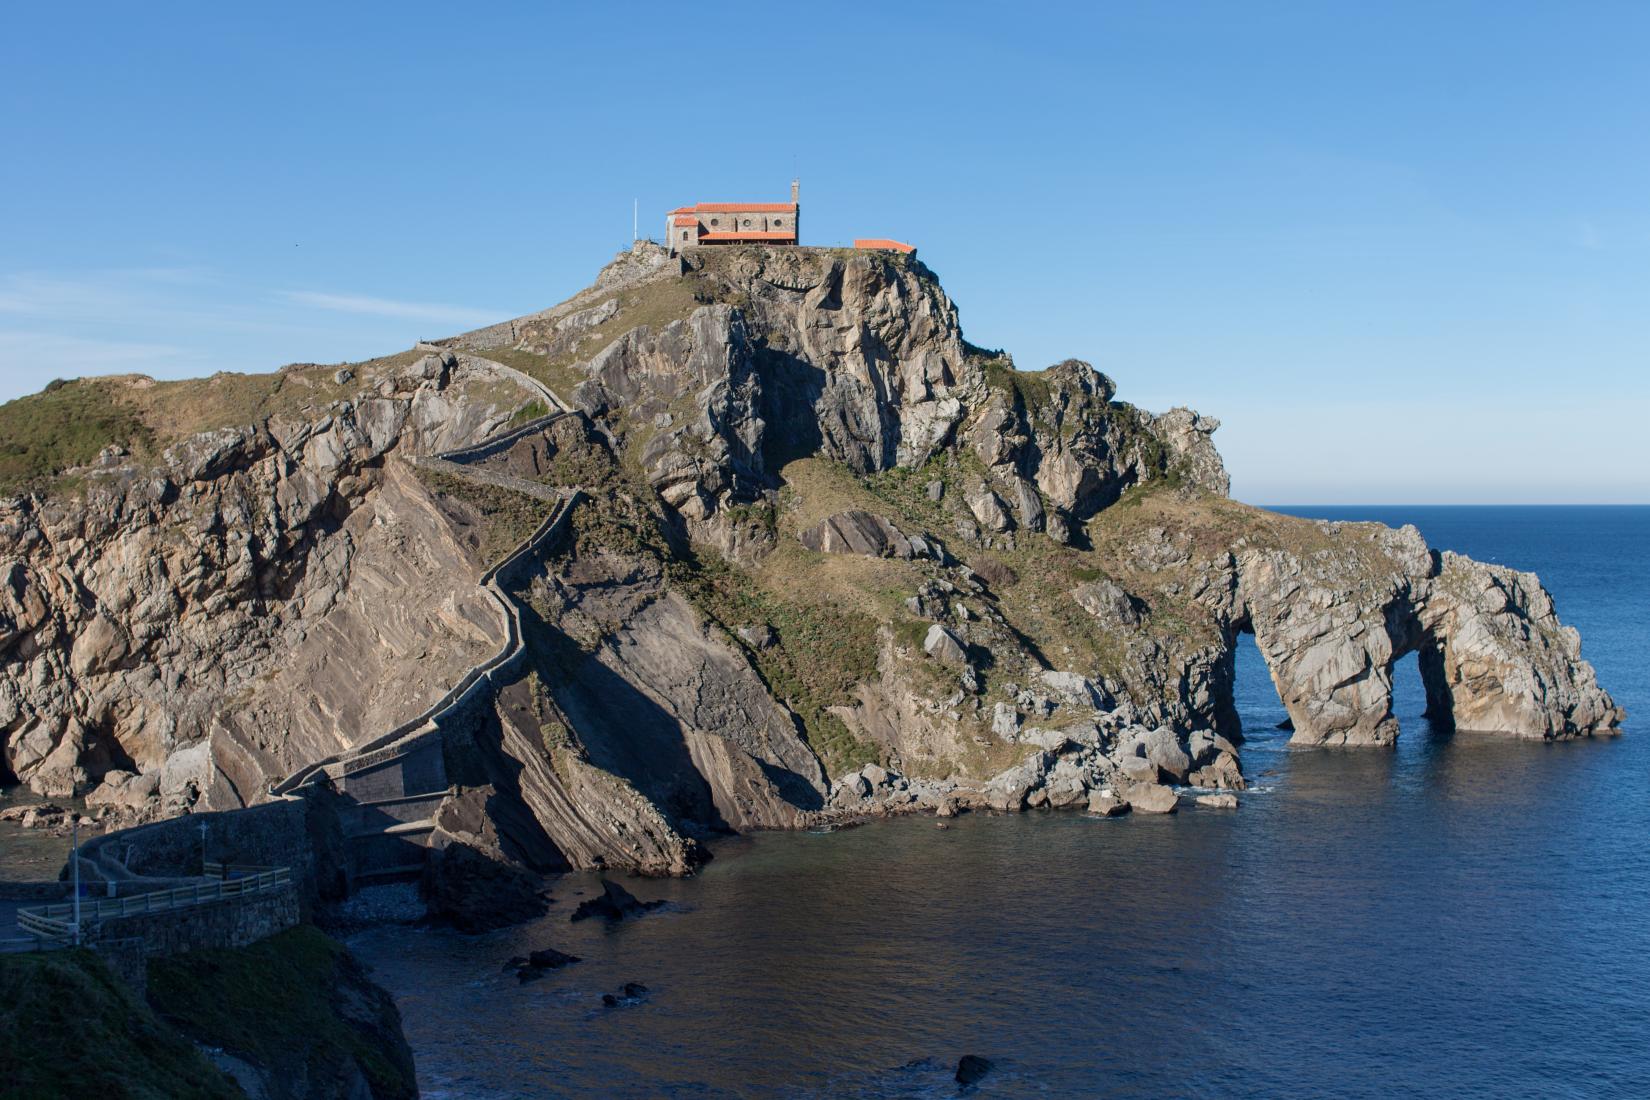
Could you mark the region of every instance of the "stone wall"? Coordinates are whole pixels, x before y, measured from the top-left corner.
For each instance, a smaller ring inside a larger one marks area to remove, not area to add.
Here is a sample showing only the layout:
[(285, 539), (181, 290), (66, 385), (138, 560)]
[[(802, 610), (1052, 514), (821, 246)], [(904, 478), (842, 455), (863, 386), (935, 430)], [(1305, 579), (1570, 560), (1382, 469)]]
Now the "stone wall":
[(333, 793), (317, 789), (298, 799), (286, 799), (235, 811), (192, 814), (97, 837), (82, 847), (82, 878), (118, 878), (122, 869), (132, 875), (156, 878), (197, 876), (201, 873), (203, 825), (208, 860), (259, 866), (290, 868), (299, 899), (305, 907), (344, 895), (341, 829)]
[(279, 891), (174, 910), (107, 919), (87, 926), (84, 942), (109, 962), (110, 966), (142, 995), (144, 991), (147, 959), (206, 949), (244, 947), (299, 924), (301, 918), (299, 893), (294, 886)]

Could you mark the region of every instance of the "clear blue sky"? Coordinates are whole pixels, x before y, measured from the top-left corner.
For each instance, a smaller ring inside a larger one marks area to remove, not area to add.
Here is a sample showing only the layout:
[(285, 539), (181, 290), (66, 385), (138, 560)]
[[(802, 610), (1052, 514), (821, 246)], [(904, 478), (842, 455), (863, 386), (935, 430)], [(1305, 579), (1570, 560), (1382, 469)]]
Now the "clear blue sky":
[(164, 377), (358, 358), (551, 304), (583, 285), (630, 238), (632, 197), (655, 235), (666, 208), (698, 199), (783, 199), (792, 175), (803, 178), (804, 240), (822, 244), (881, 234), (914, 241), (960, 305), (967, 336), (1034, 368), (1075, 355), (1114, 375), (1124, 398), (1154, 409), (1185, 403), (1217, 417), (1236, 496), (1256, 502), (1650, 501), (1650, 6), (1639, 3), (1297, 3), (814, 5), (207, 4), (13, 5), (0, 40), (0, 399), (32, 391), (53, 377), (135, 370)]

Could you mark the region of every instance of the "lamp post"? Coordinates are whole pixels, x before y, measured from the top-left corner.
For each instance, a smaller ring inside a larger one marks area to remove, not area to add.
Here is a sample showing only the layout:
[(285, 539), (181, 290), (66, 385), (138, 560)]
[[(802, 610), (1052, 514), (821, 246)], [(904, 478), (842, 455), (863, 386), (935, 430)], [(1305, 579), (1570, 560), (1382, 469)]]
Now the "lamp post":
[(72, 870), (73, 892), (73, 923), (72, 944), (78, 947), (81, 941), (81, 903), (80, 872), (78, 836), (78, 814), (74, 814), (72, 822)]

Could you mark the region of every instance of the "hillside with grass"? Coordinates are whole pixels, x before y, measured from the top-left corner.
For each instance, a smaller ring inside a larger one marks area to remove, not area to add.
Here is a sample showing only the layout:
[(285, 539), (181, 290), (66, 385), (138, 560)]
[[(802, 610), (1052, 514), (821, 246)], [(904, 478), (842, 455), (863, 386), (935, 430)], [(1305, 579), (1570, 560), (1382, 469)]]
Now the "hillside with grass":
[[(1253, 634), (1301, 744), (1392, 744), (1392, 664), (1418, 652), (1434, 713), (1512, 737), (1568, 738), (1613, 731), (1621, 717), (1535, 578), (1430, 550), (1415, 530), (1298, 520), (1235, 503), (1213, 437), (1219, 421), (1182, 407), (1155, 414), (1121, 399), (1113, 379), (1076, 358), (1033, 371), (964, 339), (960, 314), (932, 271), (908, 255), (837, 249), (739, 247), (672, 254), (641, 241), (562, 305), (365, 363), (166, 383), (130, 378), (72, 381), (0, 408), (0, 467), (14, 496), (1, 503), (0, 655), (17, 690), (0, 711), (5, 777), (49, 794), (87, 793), (111, 823), (256, 802), (280, 779), (378, 737), (429, 705), (519, 628), (525, 641), (508, 681), (490, 679), (482, 710), (440, 729), (451, 797), (438, 837), (535, 870), (597, 866), (676, 874), (698, 862), (714, 837), (753, 828), (792, 828), (870, 813), (1128, 803), (1172, 809), (1175, 787), (1244, 787), (1232, 683), (1235, 648)], [(475, 581), (544, 522), (557, 491), (581, 490), (566, 532), (510, 581), (506, 617)]]

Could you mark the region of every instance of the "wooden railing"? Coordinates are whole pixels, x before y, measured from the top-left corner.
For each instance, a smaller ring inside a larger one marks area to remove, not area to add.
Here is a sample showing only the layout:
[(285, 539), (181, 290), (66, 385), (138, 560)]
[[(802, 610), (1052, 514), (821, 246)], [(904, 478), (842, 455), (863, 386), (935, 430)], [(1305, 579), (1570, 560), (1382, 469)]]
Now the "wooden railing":
[[(79, 905), (80, 922), (82, 926), (122, 917), (177, 910), (227, 900), (235, 900), (274, 892), (292, 885), (291, 869), (286, 867), (271, 868), (209, 862), (206, 867), (209, 880), (178, 887), (110, 899), (85, 899)], [(16, 919), (19, 929), (44, 940), (66, 940), (72, 937), (76, 906), (71, 901), (19, 910)]]

